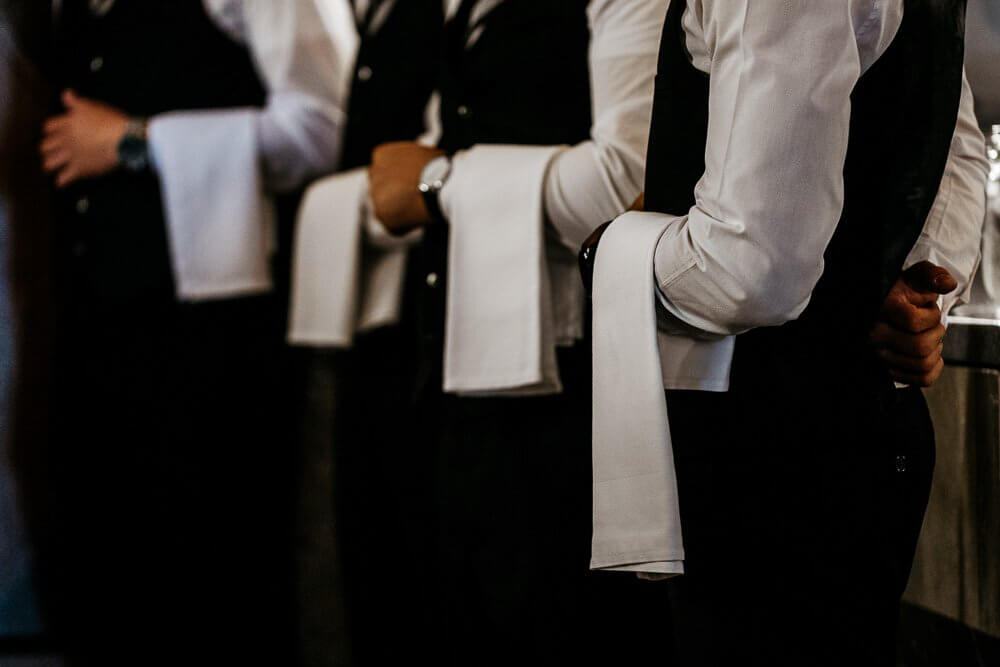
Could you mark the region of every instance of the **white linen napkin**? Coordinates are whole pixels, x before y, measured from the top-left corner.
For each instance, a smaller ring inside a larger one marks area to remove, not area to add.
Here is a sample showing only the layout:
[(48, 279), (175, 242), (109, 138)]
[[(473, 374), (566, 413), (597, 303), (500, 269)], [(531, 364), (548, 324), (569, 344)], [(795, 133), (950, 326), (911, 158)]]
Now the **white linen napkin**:
[(545, 176), (549, 163), (562, 147), (480, 146), (456, 155), (448, 190), (462, 195), (442, 198), (450, 229), (444, 368), (444, 391), (475, 395), (530, 395), (556, 393), (562, 390), (555, 356), (556, 337), (549, 269), (545, 249), (543, 198)]
[(357, 333), (399, 320), (406, 261), (406, 243), (397, 241), (380, 247), (365, 244), (363, 229), (369, 223), (370, 207), (367, 202), (368, 180), (366, 168), (359, 168), (319, 180), (308, 189), (299, 212), (294, 243), (291, 307), (288, 337), (289, 343), (307, 346), (349, 347)]
[(177, 293), (181, 300), (213, 299), (269, 291), (272, 286), (269, 261), (275, 246), (275, 214), (273, 202), (265, 195), (258, 160), (254, 109), (182, 112), (157, 115), (150, 124), (149, 140), (161, 186)]
[(596, 258), (593, 289), (593, 446), (594, 475), (592, 569), (629, 571), (652, 577), (682, 574), (684, 556), (676, 478), (664, 388), (723, 391), (727, 389), (734, 339), (730, 337), (715, 341), (701, 341), (658, 333), (656, 321), (656, 291), (653, 260), (657, 241), (675, 218), (655, 213), (630, 212), (618, 218), (603, 235)]

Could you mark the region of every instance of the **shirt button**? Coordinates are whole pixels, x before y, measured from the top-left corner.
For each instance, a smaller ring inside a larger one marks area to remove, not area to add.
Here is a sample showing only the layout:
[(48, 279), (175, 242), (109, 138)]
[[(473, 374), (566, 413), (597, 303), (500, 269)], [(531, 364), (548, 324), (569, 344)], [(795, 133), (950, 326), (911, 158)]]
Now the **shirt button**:
[(103, 68), (104, 62), (102, 57), (99, 56), (92, 59), (90, 63), (90, 70), (95, 73), (99, 71)]
[(434, 272), (432, 272), (427, 274), (426, 278), (426, 282), (427, 286), (432, 288), (436, 287), (439, 279), (437, 274)]
[(90, 203), (88, 198), (84, 197), (77, 200), (75, 207), (77, 213), (81, 215), (85, 214), (89, 211)]
[(368, 66), (361, 66), (358, 70), (357, 77), (360, 81), (365, 82), (369, 81), (373, 75), (373, 70)]
[(457, 107), (457, 112), (460, 117), (466, 117), (470, 114), (470, 109), (465, 105), (461, 105)]
[(907, 471), (907, 457), (904, 455), (897, 455), (895, 461), (895, 467), (897, 472), (901, 473)]

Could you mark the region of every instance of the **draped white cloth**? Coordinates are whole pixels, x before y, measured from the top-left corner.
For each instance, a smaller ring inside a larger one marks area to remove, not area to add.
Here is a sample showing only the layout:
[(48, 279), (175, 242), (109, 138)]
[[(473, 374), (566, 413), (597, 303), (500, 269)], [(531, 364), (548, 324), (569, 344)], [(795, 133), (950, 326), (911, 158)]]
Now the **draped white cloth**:
[(353, 33), (341, 31), (336, 39), (326, 25), (352, 22), (346, 2), (325, 3), (322, 10), (315, 0), (274, 0), (266, 3), (246, 0), (204, 0), (210, 16), (232, 36), (246, 43), (269, 95), (265, 109), (236, 109), (167, 113), (150, 119), (150, 145), (164, 195), (165, 214), (178, 297), (183, 300), (218, 298), (270, 290), (271, 284), (268, 263), (274, 246), (272, 193), (297, 187), (310, 178), (334, 170), (338, 157), (349, 75), (357, 43)]

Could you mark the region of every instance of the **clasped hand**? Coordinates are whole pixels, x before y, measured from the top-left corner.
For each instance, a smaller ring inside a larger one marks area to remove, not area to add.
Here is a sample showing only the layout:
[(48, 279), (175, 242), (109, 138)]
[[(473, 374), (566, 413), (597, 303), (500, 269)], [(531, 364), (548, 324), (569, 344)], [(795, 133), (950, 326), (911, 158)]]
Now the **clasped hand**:
[(422, 171), (431, 160), (446, 153), (437, 149), (426, 147), (414, 142), (393, 142), (380, 145), (373, 152), (371, 165), (369, 169), (370, 193), (376, 217), (391, 234), (402, 235), (414, 229), (425, 226), (431, 222), (423, 197), (418, 188)]
[(128, 120), (124, 113), (101, 103), (79, 97), (72, 91), (65, 91), (62, 95), (62, 101), (66, 109), (65, 113), (51, 118), (44, 123), (42, 141), (40, 147), (44, 169), (47, 173), (54, 174), (56, 185), (61, 188), (79, 180), (101, 176), (115, 169), (118, 164), (118, 145), (126, 131)]

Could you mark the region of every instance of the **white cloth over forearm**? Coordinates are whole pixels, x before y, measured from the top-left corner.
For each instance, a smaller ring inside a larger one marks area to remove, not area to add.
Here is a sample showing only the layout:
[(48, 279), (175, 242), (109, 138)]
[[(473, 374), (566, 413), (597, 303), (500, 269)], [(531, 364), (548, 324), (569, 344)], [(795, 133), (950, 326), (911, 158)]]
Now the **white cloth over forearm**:
[(369, 329), (398, 322), (401, 309), (402, 285), (406, 263), (406, 246), (399, 243), (383, 249), (365, 243), (365, 222), (369, 215), (367, 170), (360, 168), (321, 180), (311, 186), (305, 196), (297, 219), (293, 253), (292, 289), (288, 339), (294, 345), (346, 348), (351, 346), (356, 334)]
[(662, 385), (655, 313), (655, 286), (651, 279), (654, 248), (667, 223), (661, 216), (633, 212), (618, 219), (603, 235), (596, 261), (593, 289), (593, 535), (591, 568), (665, 574), (682, 574), (684, 557), (676, 479), (666, 404)]
[(446, 190), (456, 196), (442, 196), (442, 209), (450, 222), (444, 364), (444, 391), (463, 394), (507, 394), (524, 395), (561, 392), (555, 356), (555, 338), (550, 281), (544, 239), (542, 191), (549, 162), (560, 149), (552, 147), (481, 145), (457, 154)]
[[(270, 290), (269, 254), (273, 249), (273, 207), (268, 193), (299, 186), (308, 178), (329, 171), (336, 165), (348, 73), (356, 43), (341, 43), (328, 33), (315, 0), (204, 0), (209, 13), (232, 37), (246, 42), (269, 94), (265, 110), (225, 110), (174, 112), (152, 118), (149, 139), (162, 189), (178, 298), (185, 300), (220, 298)], [(349, 23), (350, 10), (337, 4)]]

